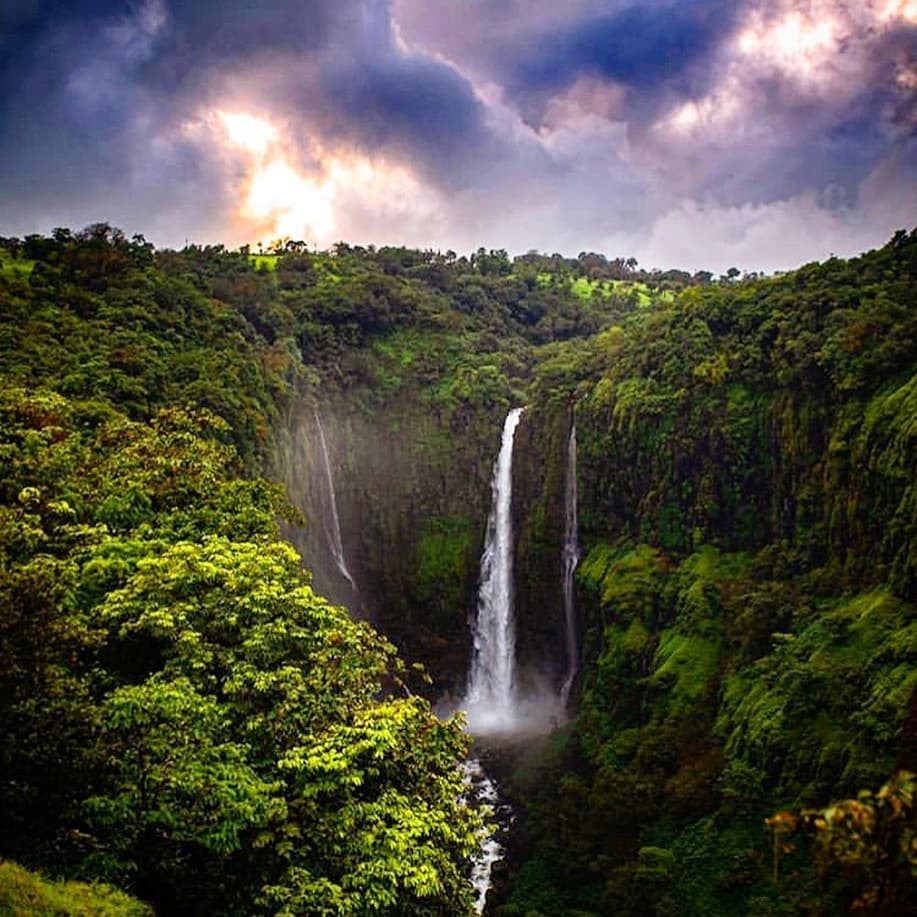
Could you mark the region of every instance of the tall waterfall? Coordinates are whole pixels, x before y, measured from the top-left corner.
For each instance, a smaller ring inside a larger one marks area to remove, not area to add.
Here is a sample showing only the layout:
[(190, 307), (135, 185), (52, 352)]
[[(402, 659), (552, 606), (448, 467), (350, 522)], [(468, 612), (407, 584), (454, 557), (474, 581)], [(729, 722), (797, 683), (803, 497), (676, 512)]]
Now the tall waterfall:
[(579, 656), (578, 633), (574, 602), (574, 574), (580, 558), (578, 537), (577, 496), (577, 458), (576, 427), (572, 424), (568, 441), (565, 488), (565, 532), (562, 556), (562, 579), (566, 642), (567, 672), (561, 691), (561, 702), (564, 709), (568, 703), (570, 691), (579, 668)]
[(340, 523), (332, 472), (326, 439), (320, 417), (317, 410), (314, 415), (318, 434), (326, 495), (325, 506), (322, 513), (322, 523), (328, 545), (335, 563), (342, 576), (348, 581), (355, 593), (359, 591), (346, 563), (343, 547)]
[(492, 483), (492, 506), (488, 521), (486, 542), (481, 561), (481, 578), (474, 629), (474, 647), (466, 701), (471, 731), (484, 732), (512, 726), (515, 712), (514, 680), (515, 658), (515, 639), (513, 615), (513, 559), (514, 543), (512, 519), (512, 460), (514, 437), (522, 412), (521, 407), (510, 411), (504, 424), (499, 453), (494, 468)]

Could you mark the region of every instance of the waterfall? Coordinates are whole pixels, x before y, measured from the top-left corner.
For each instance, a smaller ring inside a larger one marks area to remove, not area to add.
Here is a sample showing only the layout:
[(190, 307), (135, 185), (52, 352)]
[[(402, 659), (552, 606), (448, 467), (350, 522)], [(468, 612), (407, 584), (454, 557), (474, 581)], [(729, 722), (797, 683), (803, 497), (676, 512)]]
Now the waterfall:
[(514, 681), (515, 657), (515, 640), (513, 614), (513, 556), (514, 544), (512, 518), (512, 458), (514, 437), (522, 412), (521, 407), (509, 411), (503, 428), (500, 449), (494, 468), (492, 483), (492, 506), (488, 521), (486, 542), (481, 561), (481, 577), (473, 635), (474, 647), (466, 701), (472, 732), (483, 732), (512, 726), (515, 712)]
[(576, 427), (572, 424), (568, 441), (565, 488), (565, 532), (562, 556), (562, 570), (563, 604), (565, 619), (567, 674), (561, 690), (561, 704), (566, 709), (573, 682), (579, 669), (579, 652), (577, 626), (574, 603), (574, 574), (580, 558), (578, 537), (577, 498), (577, 460)]
[(343, 547), (340, 523), (329, 455), (325, 435), (319, 414), (315, 411), (315, 420), (318, 433), (326, 495), (322, 515), (322, 523), (328, 545), (337, 568), (355, 592), (359, 591), (346, 563)]

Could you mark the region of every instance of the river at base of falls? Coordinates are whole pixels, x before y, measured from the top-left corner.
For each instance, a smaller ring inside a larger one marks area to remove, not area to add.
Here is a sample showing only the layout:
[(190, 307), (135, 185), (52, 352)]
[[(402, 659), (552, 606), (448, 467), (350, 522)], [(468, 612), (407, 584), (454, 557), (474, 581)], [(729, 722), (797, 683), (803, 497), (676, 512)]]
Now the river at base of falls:
[(484, 914), (487, 901), (487, 896), (492, 887), (494, 866), (503, 860), (506, 852), (501, 840), (509, 829), (514, 819), (511, 807), (500, 795), (496, 781), (485, 769), (480, 759), (473, 756), (467, 759), (462, 766), (462, 775), (465, 786), (465, 800), (469, 806), (485, 810), (485, 820), (490, 823), (490, 827), (483, 827), (479, 836), (480, 847), (472, 859), (470, 878), (474, 890), (475, 910), (477, 914)]
[(512, 787), (520, 767), (528, 767), (548, 753), (565, 726), (565, 720), (551, 715), (549, 707), (540, 720), (530, 719), (525, 723), (528, 728), (507, 729), (486, 734), (473, 733), (474, 743), (462, 768), (466, 789), (463, 797), (470, 806), (490, 805), (492, 813), (487, 819), (493, 830), (480, 834), (478, 852), (473, 858), (469, 876), (474, 887), (477, 913), (486, 915), (505, 902), (511, 878), (520, 864), (516, 820), (517, 806), (512, 796), (507, 796), (506, 788)]

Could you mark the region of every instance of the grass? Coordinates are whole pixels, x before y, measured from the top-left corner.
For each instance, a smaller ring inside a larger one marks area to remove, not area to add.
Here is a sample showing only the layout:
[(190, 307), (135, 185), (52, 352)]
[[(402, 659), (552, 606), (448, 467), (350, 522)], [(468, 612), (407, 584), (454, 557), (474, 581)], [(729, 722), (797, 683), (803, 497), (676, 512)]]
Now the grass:
[(608, 283), (601, 284), (597, 281), (590, 280), (582, 277), (572, 278), (571, 285), (571, 290), (579, 299), (590, 300), (594, 298), (597, 290), (602, 289), (603, 291), (609, 288)]
[(6, 917), (153, 917), (153, 910), (147, 905), (110, 886), (96, 883), (64, 882), (51, 881), (10, 862), (0, 862), (0, 913)]
[(627, 296), (635, 293), (639, 307), (647, 306), (653, 302), (669, 302), (674, 301), (676, 293), (671, 290), (659, 290), (641, 281), (615, 280), (593, 280), (583, 277), (576, 277), (571, 282), (571, 290), (578, 298), (588, 301), (617, 294)]
[(279, 259), (279, 255), (261, 254), (249, 255), (252, 265), (258, 270), (275, 271)]
[(662, 631), (654, 660), (655, 670), (650, 679), (651, 683), (669, 683), (667, 679), (672, 678), (667, 699), (668, 715), (673, 716), (684, 716), (691, 712), (697, 701), (709, 690), (709, 686), (718, 669), (720, 654), (720, 645), (716, 642), (701, 637), (685, 635), (671, 629)]
[[(321, 281), (336, 284), (341, 282), (343, 278), (333, 258), (325, 253), (308, 252), (308, 256), (314, 269)], [(249, 254), (249, 261), (255, 269), (270, 272), (276, 271), (281, 255), (275, 254)]]
[(9, 280), (20, 278), (25, 279), (30, 275), (34, 267), (35, 262), (29, 259), (12, 257), (8, 251), (0, 249), (0, 275)]

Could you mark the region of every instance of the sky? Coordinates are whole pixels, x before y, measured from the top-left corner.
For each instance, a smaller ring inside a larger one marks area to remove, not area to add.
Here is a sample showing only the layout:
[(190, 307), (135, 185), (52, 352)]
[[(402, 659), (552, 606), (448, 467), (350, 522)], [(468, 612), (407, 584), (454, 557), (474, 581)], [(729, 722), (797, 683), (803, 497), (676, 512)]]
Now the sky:
[(846, 256), (883, 244), (898, 229), (917, 225), (917, 0), (258, 0), (136, 0), (1, 0), (0, 5), (0, 235), (20, 235), (105, 221), (164, 246), (222, 243), (230, 247), (288, 237), (322, 248), (341, 240), (356, 244), (397, 244), (462, 252), (485, 248), (633, 257), (645, 268), (780, 270), (834, 254)]

